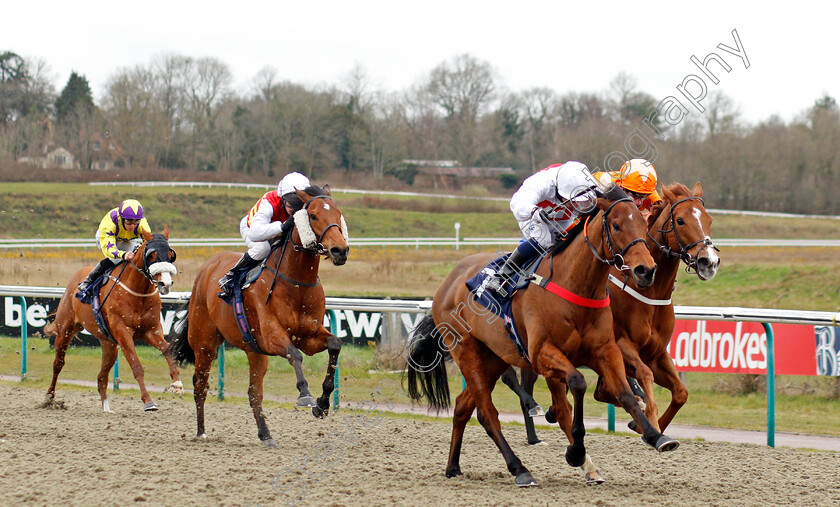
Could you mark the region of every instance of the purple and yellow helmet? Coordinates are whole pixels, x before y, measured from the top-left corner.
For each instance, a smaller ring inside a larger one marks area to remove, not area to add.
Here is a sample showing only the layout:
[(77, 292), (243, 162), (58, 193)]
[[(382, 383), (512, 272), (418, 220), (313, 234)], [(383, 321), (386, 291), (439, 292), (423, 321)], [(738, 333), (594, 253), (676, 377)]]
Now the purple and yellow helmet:
[(122, 219), (133, 220), (138, 220), (144, 218), (144, 213), (142, 205), (137, 200), (129, 199), (121, 203), (118, 210), (119, 215)]

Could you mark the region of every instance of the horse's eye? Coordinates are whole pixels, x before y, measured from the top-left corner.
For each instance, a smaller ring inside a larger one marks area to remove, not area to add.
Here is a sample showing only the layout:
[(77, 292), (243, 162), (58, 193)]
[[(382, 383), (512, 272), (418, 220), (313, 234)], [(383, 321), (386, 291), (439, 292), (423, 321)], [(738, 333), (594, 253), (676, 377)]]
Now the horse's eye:
[(317, 218), (315, 214), (310, 214), (309, 217), (311, 221), (317, 220)]
[(681, 226), (684, 225), (685, 225), (685, 221), (681, 218), (677, 218), (676, 223)]
[(620, 231), (620, 227), (618, 223), (616, 222), (612, 224), (613, 229), (615, 232), (619, 232)]

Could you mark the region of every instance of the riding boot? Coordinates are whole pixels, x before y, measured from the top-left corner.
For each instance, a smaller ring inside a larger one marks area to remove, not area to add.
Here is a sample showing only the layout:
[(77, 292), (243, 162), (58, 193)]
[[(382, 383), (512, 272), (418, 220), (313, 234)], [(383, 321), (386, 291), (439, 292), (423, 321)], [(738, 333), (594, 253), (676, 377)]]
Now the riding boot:
[(532, 259), (539, 255), (540, 251), (536, 242), (532, 239), (521, 241), (517, 247), (511, 254), (502, 267), (490, 277), (484, 288), (494, 293), (500, 297), (505, 298), (509, 296), (508, 290), (505, 285), (513, 276), (516, 272), (521, 271), (524, 266)]
[(233, 293), (232, 282), (238, 272), (246, 272), (260, 263), (262, 261), (252, 259), (246, 251), (240, 259), (219, 281), (219, 285), (222, 291), (218, 296), (223, 298), (230, 297)]
[(89, 286), (107, 271), (111, 267), (115, 265), (111, 260), (106, 258), (99, 262), (82, 282), (77, 287), (78, 292), (85, 292)]

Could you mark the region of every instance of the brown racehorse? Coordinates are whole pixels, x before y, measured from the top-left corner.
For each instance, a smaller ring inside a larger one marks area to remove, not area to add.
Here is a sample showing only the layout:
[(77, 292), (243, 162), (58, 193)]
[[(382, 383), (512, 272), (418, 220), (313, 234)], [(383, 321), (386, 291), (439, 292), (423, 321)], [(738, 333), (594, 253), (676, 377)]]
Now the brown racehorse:
[(115, 267), (106, 283), (98, 290), (104, 320), (116, 343), (109, 340), (98, 328), (90, 304), (84, 304), (75, 297), (76, 287), (87, 275), (92, 268), (82, 268), (72, 277), (59, 303), (54, 320), (45, 327), (45, 333), (56, 336), (54, 345), (56, 354), (54, 362), (52, 381), (46, 395), (47, 403), (53, 403), (57, 379), (65, 363), (65, 355), (72, 338), (83, 328), (100, 340), (102, 351), (102, 360), (97, 382), (104, 412), (112, 412), (107, 397), (107, 385), (109, 373), (117, 358), (118, 348), (122, 350), (139, 385), (145, 411), (153, 411), (158, 409), (144, 385), (144, 370), (138, 359), (134, 345), (135, 340), (140, 339), (160, 350), (168, 362), (172, 383), (169, 389), (177, 394), (183, 393), (180, 374), (163, 334), (161, 322), (161, 303), (160, 294), (167, 294), (172, 286), (173, 278), (177, 271), (174, 265), (175, 253), (168, 245), (169, 231), (168, 225), (161, 234), (142, 233), (143, 242), (138, 248), (132, 261), (125, 261)]
[[(671, 299), (679, 266), (681, 261), (702, 280), (711, 280), (721, 263), (710, 238), (712, 219), (705, 208), (702, 199), (702, 188), (699, 182), (690, 190), (685, 185), (674, 183), (663, 188), (664, 200), (653, 208), (648, 219), (648, 246), (658, 267), (654, 284), (646, 288), (639, 288), (632, 279), (626, 281), (628, 290), (623, 290), (625, 279), (617, 270), (613, 270), (610, 288), (615, 338), (624, 358), (628, 375), (639, 380), (644, 391), (646, 416), (659, 431), (664, 431), (687, 399), (688, 392), (680, 378), (666, 349), (673, 333), (675, 317)], [(506, 372), (506, 383), (520, 395), (529, 444), (540, 443), (527, 410), (536, 404), (531, 396), (536, 375), (523, 369), (521, 387), (517, 385), (515, 375)], [(672, 397), (669, 407), (660, 419), (652, 390), (653, 382), (671, 391)], [(604, 393), (600, 381), (595, 394), (595, 399), (615, 404), (615, 400)], [(635, 420), (629, 426), (636, 429)]]
[[(177, 330), (173, 343), (177, 361), (195, 363), (194, 382), (198, 438), (205, 438), (204, 405), (208, 389), (209, 370), (217, 355), (217, 349), (224, 340), (246, 352), (250, 366), (249, 399), (262, 444), (267, 447), (278, 447), (269, 432), (262, 409), (263, 383), (269, 356), (282, 356), (290, 362), (296, 373), (299, 393), (298, 405), (311, 407), (315, 417), (325, 417), (329, 409), (329, 397), (334, 388), (334, 374), (341, 346), (340, 340), (324, 327), (325, 294), (318, 277), (320, 255), (326, 254), (335, 266), (346, 263), (348, 252), (346, 227), (341, 213), (330, 196), (329, 187), (321, 188), (315, 185), (297, 193), (305, 205), (294, 217), (295, 226), (285, 247), (273, 249), (260, 276), (242, 293), (246, 316), (256, 345), (247, 344), (237, 324), (233, 307), (218, 297), (220, 291), (218, 281), (237, 261), (240, 254), (225, 252), (214, 255), (199, 270), (190, 299), (187, 325)], [(329, 359), (322, 395), (314, 402), (302, 371), (302, 352), (310, 356), (328, 350)]]
[[(500, 319), (475, 302), (465, 283), (493, 259), (492, 255), (473, 255), (461, 261), (445, 279), (435, 295), (431, 314), (420, 322), (408, 346), (408, 393), (415, 399), (425, 396), (433, 409), (448, 407), (449, 394), (443, 358), (450, 353), (465, 378), (467, 388), (456, 398), (450, 451), (446, 477), (461, 475), (459, 460), (464, 429), (474, 410), (478, 408), (478, 420), (502, 453), (509, 471), (521, 487), (536, 484), (532, 475), (513, 452), (502, 435), (497, 411), (492, 401), (491, 392), (500, 376), (510, 365), (533, 370), (546, 377), (552, 396), (552, 405), (547, 414), (548, 418), (559, 422), (569, 441), (565, 457), (570, 466), (583, 466), (588, 478), (596, 472), (584, 448), (583, 399), (587, 383), (575, 366), (588, 366), (604, 377), (606, 389), (616, 397), (644, 431), (643, 441), (661, 451), (676, 449), (679, 443), (658, 432), (646, 418), (627, 382), (621, 354), (613, 338), (611, 313), (604, 304), (609, 266), (616, 263), (629, 272), (640, 286), (649, 286), (653, 281), (656, 267), (644, 243), (645, 223), (639, 210), (618, 187), (614, 187), (602, 198), (597, 199), (598, 212), (563, 252), (544, 260), (535, 273), (580, 298), (587, 298), (586, 306), (574, 304), (533, 284), (515, 294), (512, 301), (514, 321), (526, 343), (530, 361), (523, 359), (510, 339)], [(574, 413), (566, 395), (567, 384), (574, 396)]]
[[(671, 299), (680, 262), (684, 262), (687, 271), (693, 269), (701, 280), (711, 280), (715, 275), (721, 261), (710, 238), (712, 219), (702, 202), (702, 188), (699, 181), (691, 191), (683, 184), (676, 183), (663, 188), (664, 202), (649, 216), (649, 234), (647, 242), (658, 268), (656, 282), (649, 288), (638, 288), (631, 279), (626, 286), (634, 292), (620, 290), (623, 284), (611, 286), (615, 338), (624, 358), (628, 375), (637, 379), (643, 388), (646, 402), (645, 414), (659, 431), (664, 431), (687, 400), (688, 393), (666, 348), (670, 342), (675, 323), (674, 307)], [(664, 414), (659, 419), (653, 393), (653, 382), (671, 391), (672, 399)], [(600, 401), (615, 402), (614, 398), (597, 388), (594, 397)]]

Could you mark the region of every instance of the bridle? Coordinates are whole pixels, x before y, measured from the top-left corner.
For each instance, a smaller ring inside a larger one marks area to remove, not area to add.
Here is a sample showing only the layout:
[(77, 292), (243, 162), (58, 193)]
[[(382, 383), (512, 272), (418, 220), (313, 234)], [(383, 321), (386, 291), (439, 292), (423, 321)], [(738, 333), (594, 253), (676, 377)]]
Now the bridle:
[(669, 215), (670, 229), (659, 229), (658, 232), (662, 234), (664, 239), (668, 233), (672, 232), (679, 247), (679, 252), (666, 245), (662, 245), (653, 238), (648, 230), (648, 236), (665, 255), (669, 257), (675, 257), (683, 261), (686, 265), (685, 272), (691, 273), (692, 268), (696, 274), (697, 268), (698, 258), (690, 254), (690, 250), (699, 245), (712, 247), (714, 250), (719, 251), (708, 235), (701, 240), (696, 241), (685, 246), (677, 233), (673, 210), (678, 204), (694, 199), (699, 200), (705, 206), (703, 199), (697, 196), (692, 196), (681, 199), (670, 205)]
[[(333, 227), (341, 228), (340, 224), (336, 223), (332, 223), (325, 227), (318, 237), (314, 245), (307, 247), (292, 243), (295, 250), (310, 254), (315, 256), (326, 254), (328, 250), (322, 245), (322, 240), (326, 233)], [(332, 201), (331, 195), (321, 194), (310, 198), (304, 205), (302, 209), (308, 210), (308, 208), (313, 201), (317, 199), (328, 199)]]
[(609, 229), (607, 218), (610, 212), (615, 205), (624, 201), (632, 203), (632, 199), (626, 197), (614, 201), (603, 213), (602, 222), (604, 242), (611, 256), (610, 260), (600, 256), (588, 237), (587, 229), (589, 221), (592, 215), (588, 216), (584, 226), (584, 237), (586, 242), (595, 258), (604, 263), (614, 267), (621, 271), (628, 271), (630, 267), (626, 265), (624, 259), (625, 255), (630, 248), (637, 243), (646, 241), (642, 238), (637, 238), (631, 241), (622, 249), (618, 247)]
[[(159, 262), (164, 262), (173, 263), (176, 258), (176, 252), (170, 248), (168, 242), (162, 234), (155, 234), (152, 240), (140, 244), (135, 247), (133, 252), (136, 252), (145, 244), (142, 267), (138, 267), (133, 261), (125, 261), (122, 267), (116, 277), (108, 275), (115, 282), (104, 298), (101, 304), (105, 302), (110, 295), (114, 288), (118, 285), (122, 286), (125, 290), (133, 295), (140, 297), (148, 297), (158, 293), (158, 283), (150, 272), (150, 267)], [(145, 294), (138, 293), (123, 284), (120, 279), (128, 264), (144, 276), (155, 289), (151, 293)], [(167, 250), (166, 259), (162, 259), (159, 253), (155, 262), (150, 262), (151, 255), (160, 250)]]

